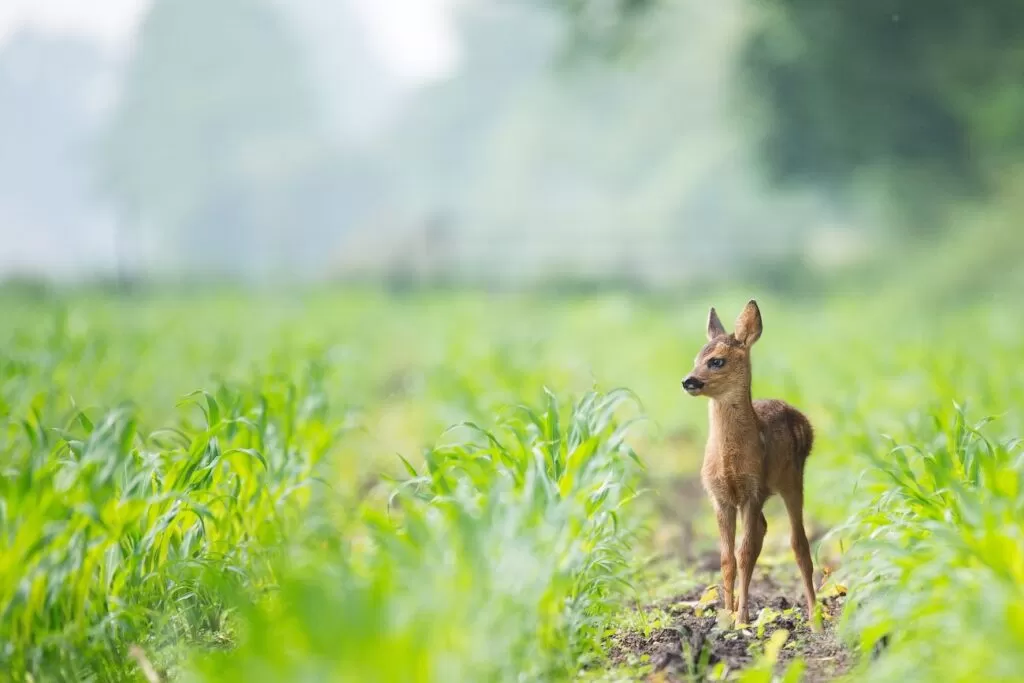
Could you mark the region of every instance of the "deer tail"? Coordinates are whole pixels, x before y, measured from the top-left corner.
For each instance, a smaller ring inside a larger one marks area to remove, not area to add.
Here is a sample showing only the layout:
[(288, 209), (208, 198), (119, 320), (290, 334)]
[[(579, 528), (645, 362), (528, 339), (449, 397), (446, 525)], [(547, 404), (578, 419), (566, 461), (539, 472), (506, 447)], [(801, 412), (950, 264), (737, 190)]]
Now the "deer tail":
[(814, 445), (815, 436), (813, 427), (807, 418), (798, 413), (791, 422), (791, 430), (794, 442), (794, 448), (797, 461), (802, 467), (810, 455)]

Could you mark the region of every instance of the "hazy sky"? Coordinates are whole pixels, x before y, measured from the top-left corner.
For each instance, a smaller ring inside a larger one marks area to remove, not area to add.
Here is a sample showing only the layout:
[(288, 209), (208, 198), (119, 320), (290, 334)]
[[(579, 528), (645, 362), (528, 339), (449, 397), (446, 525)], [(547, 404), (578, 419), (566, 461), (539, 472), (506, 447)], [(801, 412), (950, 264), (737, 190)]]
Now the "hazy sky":
[[(451, 7), (460, 0), (347, 0), (357, 16), (364, 21), (369, 45), (398, 78), (407, 83), (414, 84), (433, 79), (450, 71), (458, 59), (457, 40), (451, 20)], [(48, 32), (95, 38), (116, 53), (127, 46), (148, 4), (148, 0), (0, 0), (0, 44), (25, 25)]]
[(366, 23), (368, 43), (399, 77), (413, 81), (429, 80), (449, 72), (455, 65), (458, 58), (457, 39), (451, 16), (452, 8), (456, 0), (349, 0), (356, 12)]
[(28, 0), (3, 0), (0, 4), (0, 41), (4, 41), (19, 28), (26, 25), (49, 32), (91, 37), (102, 41), (105, 45), (114, 48), (125, 44), (135, 29), (146, 4), (143, 0)]

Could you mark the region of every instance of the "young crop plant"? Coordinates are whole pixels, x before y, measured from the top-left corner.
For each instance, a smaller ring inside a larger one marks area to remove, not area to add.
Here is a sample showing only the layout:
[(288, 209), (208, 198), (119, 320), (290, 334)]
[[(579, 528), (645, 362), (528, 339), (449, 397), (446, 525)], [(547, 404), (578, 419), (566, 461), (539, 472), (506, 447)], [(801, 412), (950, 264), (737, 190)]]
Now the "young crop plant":
[(872, 680), (887, 681), (1018, 681), (1024, 668), (1024, 449), (1019, 438), (987, 436), (988, 418), (973, 424), (958, 404), (951, 418), (941, 410), (933, 414), (933, 436), (919, 444), (895, 445), (887, 454), (873, 457), (874, 467), (882, 476), (873, 487), (874, 499), (833, 534), (855, 539), (845, 558), (844, 579), (850, 586), (849, 624), (863, 652), (878, 654), (865, 662)]
[(240, 642), (237, 650), (199, 657), (187, 679), (201, 681), (464, 681), (563, 680), (599, 654), (605, 630), (617, 603), (629, 588), (631, 546), (639, 521), (631, 514), (640, 463), (625, 439), (630, 422), (619, 422), (615, 416), (631, 396), (624, 391), (588, 393), (565, 411), (550, 392), (540, 407), (520, 407), (491, 431), (474, 424), (462, 424), (451, 431), (453, 439), (427, 451), (422, 463), (405, 462), (406, 476), (396, 481), (387, 506), (366, 505), (345, 535), (323, 526), (299, 542), (278, 564), (279, 588), (268, 600), (249, 601), (240, 611)]
[(47, 424), (35, 408), (24, 418), (8, 419), (2, 431), (3, 472), (0, 481), (0, 669), (18, 680), (116, 680), (135, 668), (127, 653), (134, 644), (157, 648), (217, 641), (225, 636), (226, 590), (257, 592), (274, 580), (268, 561), (308, 501), (317, 466), (333, 436), (332, 427), (297, 398), (308, 386), (308, 377), (297, 385), (267, 380), (260, 391), (229, 389), (194, 397), (201, 408), (202, 420), (142, 434), (131, 407), (125, 406), (91, 417), (81, 410)]

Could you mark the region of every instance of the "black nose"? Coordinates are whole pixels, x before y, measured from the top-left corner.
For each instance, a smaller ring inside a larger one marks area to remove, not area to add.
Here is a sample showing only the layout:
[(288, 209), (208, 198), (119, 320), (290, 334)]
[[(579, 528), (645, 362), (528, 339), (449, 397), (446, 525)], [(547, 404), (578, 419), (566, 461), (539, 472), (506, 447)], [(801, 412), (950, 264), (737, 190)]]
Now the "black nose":
[(694, 377), (688, 377), (682, 381), (683, 388), (687, 390), (698, 390), (704, 387), (704, 382)]

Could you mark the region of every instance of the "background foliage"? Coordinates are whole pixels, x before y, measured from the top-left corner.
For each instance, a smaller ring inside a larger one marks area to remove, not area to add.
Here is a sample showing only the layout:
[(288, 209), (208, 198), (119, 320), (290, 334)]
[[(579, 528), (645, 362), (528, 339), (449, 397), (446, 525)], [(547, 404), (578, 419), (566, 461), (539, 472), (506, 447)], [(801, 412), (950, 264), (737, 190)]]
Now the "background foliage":
[[(817, 546), (819, 569), (838, 561), (822, 592), (848, 590), (840, 632), (858, 678), (883, 681), (1014, 679), (1024, 666), (1021, 341), (1024, 244), (1021, 235), (1021, 21), (1014, 3), (600, 0), (436, 3), (433, 15), (396, 14), (392, 5), (324, 0), (152, 0), (130, 45), (116, 55), (90, 40), (30, 27), (0, 37), (0, 455), (0, 675), (15, 680), (612, 680), (649, 674), (652, 662), (621, 662), (611, 655), (623, 630), (645, 634), (674, 621), (657, 600), (699, 587), (694, 558), (664, 567), (666, 517), (693, 524), (698, 551), (715, 553), (715, 526), (703, 496), (678, 497), (700, 465), (707, 409), (678, 388), (702, 339), (708, 305), (735, 311), (756, 296), (767, 326), (755, 352), (755, 396), (780, 396), (806, 410), (818, 432), (807, 474), (807, 519), (828, 534)], [(406, 36), (388, 53), (380, 30), (431, 24), (440, 46), (434, 72), (419, 71), (431, 55)], [(749, 682), (771, 678), (771, 658), (738, 674)]]

